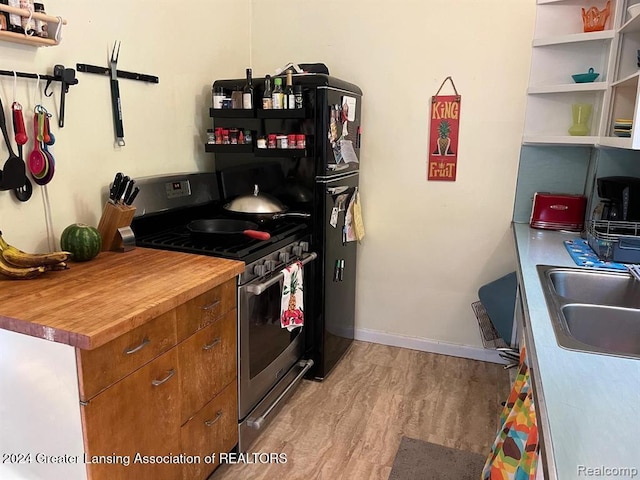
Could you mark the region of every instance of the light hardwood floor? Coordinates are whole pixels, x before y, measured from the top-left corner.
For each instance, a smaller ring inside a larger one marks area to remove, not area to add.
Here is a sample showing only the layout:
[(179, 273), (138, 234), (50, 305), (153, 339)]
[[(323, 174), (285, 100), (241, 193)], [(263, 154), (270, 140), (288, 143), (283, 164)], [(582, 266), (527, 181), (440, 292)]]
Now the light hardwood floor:
[(487, 454), (496, 433), (499, 412), (510, 388), (509, 374), (500, 365), (356, 341), (343, 359), (324, 382), (304, 381), (283, 409), (251, 448), (251, 452), (286, 453), (287, 464), (248, 464), (222, 465), (209, 480), (310, 480), (314, 479), (387, 480), (402, 436), (406, 436), (460, 449)]

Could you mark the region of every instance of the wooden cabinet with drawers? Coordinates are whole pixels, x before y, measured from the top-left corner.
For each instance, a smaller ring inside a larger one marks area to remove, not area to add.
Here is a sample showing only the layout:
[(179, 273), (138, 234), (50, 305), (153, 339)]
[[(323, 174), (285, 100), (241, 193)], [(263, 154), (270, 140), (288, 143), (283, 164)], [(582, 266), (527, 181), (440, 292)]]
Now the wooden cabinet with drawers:
[[(94, 350), (77, 350), (77, 358), (85, 447), (88, 456), (117, 456), (129, 459), (128, 465), (99, 463), (87, 465), (90, 480), (124, 479), (142, 480), (159, 478), (193, 480), (204, 480), (217, 465), (204, 463), (204, 456), (231, 450), (237, 442), (237, 359), (237, 333), (235, 279), (228, 281)], [(199, 465), (170, 460), (181, 454), (199, 456), (202, 461)], [(160, 457), (161, 463), (151, 463)]]
[[(204, 457), (230, 451), (237, 443), (237, 363), (236, 278), (246, 267), (241, 261), (137, 247), (127, 253), (103, 252), (90, 262), (73, 263), (70, 269), (24, 282), (0, 281), (0, 391), (0, 451), (46, 455), (55, 460), (15, 464), (0, 462), (0, 478), (40, 478), (74, 480), (205, 480), (217, 464), (204, 462)], [(189, 464), (188, 455), (200, 457), (201, 464)]]

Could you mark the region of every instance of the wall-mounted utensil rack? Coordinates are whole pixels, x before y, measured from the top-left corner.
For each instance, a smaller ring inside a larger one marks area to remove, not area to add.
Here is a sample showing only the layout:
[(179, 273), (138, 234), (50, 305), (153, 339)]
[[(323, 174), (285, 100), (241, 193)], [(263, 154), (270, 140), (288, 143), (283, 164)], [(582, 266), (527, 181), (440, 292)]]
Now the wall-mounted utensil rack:
[[(54, 38), (44, 38), (33, 35), (31, 36), (20, 33), (6, 31), (2, 30), (0, 33), (0, 41), (5, 41), (39, 47), (42, 46), (55, 46), (60, 43)], [(61, 17), (57, 17), (36, 12), (30, 12), (29, 10), (17, 8), (2, 4), (0, 4), (0, 11), (18, 15), (22, 17), (29, 18), (30, 16), (34, 19), (58, 25), (59, 24), (66, 25), (67, 21)]]
[(57, 81), (61, 82), (62, 88), (60, 101), (59, 122), (58, 124), (61, 129), (64, 125), (65, 97), (69, 86), (75, 85), (79, 82), (75, 77), (75, 71), (72, 69), (65, 69), (63, 65), (56, 65), (54, 68), (54, 75), (42, 75), (38, 74), (6, 70), (0, 70), (0, 76), (4, 76), (42, 80), (46, 80), (46, 85), (44, 89), (45, 96), (50, 96), (51, 94), (47, 94), (47, 90), (52, 82)]

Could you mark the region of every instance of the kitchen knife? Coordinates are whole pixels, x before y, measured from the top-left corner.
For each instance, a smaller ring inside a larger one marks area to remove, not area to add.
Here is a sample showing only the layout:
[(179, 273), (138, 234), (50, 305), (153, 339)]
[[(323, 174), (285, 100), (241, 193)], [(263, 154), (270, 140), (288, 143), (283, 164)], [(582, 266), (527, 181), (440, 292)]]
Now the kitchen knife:
[(132, 192), (135, 182), (135, 180), (131, 179), (128, 183), (124, 193), (123, 202), (126, 205), (129, 198)]
[(128, 176), (124, 176), (121, 181), (118, 190), (116, 194), (116, 203), (121, 203), (122, 197), (125, 191), (127, 185), (129, 181), (130, 180)]
[(109, 194), (109, 199), (112, 203), (116, 203), (118, 196), (117, 198), (117, 193), (120, 187), (123, 177), (123, 173), (119, 172), (115, 175)]
[(125, 204), (128, 206), (132, 205), (133, 202), (138, 194), (140, 190), (139, 187), (136, 186), (135, 188), (129, 197), (128, 200), (126, 200)]

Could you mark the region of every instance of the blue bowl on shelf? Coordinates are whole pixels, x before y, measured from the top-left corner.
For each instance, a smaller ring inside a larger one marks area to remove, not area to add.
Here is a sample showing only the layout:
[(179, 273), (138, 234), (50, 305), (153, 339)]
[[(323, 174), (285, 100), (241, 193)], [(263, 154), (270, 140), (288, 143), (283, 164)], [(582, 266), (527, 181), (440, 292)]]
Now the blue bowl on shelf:
[(593, 68), (589, 68), (589, 69), (588, 73), (575, 74), (571, 76), (576, 83), (587, 83), (594, 82), (597, 78), (599, 75), (599, 73), (595, 73)]

